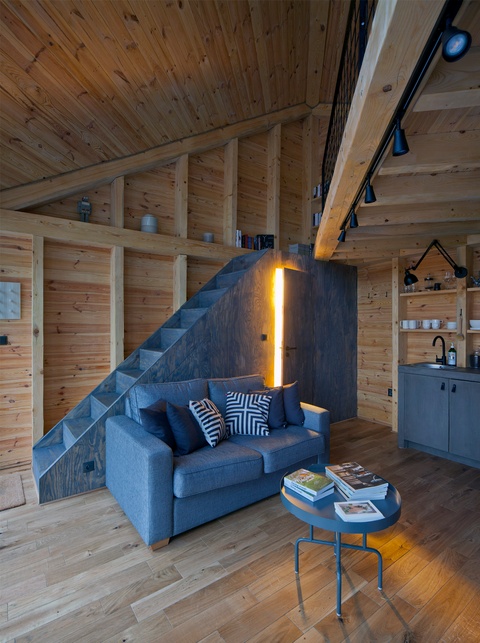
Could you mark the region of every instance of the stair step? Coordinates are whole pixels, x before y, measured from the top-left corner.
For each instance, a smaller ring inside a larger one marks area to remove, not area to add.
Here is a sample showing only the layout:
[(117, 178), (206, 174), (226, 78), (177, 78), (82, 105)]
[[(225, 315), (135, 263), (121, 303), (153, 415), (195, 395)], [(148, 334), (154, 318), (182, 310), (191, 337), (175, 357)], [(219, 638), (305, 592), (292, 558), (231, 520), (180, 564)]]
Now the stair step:
[(226, 292), (227, 288), (221, 288), (217, 289), (209, 290), (199, 292), (199, 302), (202, 307), (206, 307), (210, 306), (218, 300)]
[(109, 408), (119, 397), (117, 393), (113, 392), (114, 393), (98, 393), (90, 396), (91, 400), (91, 414), (94, 419), (98, 419), (105, 411), (108, 407)]
[(163, 355), (163, 351), (157, 350), (144, 349), (140, 349), (140, 369), (147, 370), (151, 366)]
[(229, 287), (236, 283), (240, 278), (242, 276), (248, 271), (245, 270), (237, 270), (239, 271), (230, 272), (222, 274), (217, 276), (216, 280), (216, 284), (218, 288), (224, 288)]
[(188, 328), (192, 326), (199, 318), (203, 316), (208, 309), (206, 308), (191, 308), (189, 309), (181, 309), (181, 319), (180, 323), (182, 328)]
[(143, 374), (144, 370), (140, 369), (127, 369), (123, 370), (116, 370), (116, 389), (117, 393), (121, 393), (125, 391), (132, 386), (139, 377)]
[(76, 442), (79, 437), (96, 421), (90, 416), (85, 416), (87, 417), (71, 418), (64, 419), (63, 424), (63, 441), (66, 448), (67, 449)]
[(32, 456), (33, 473), (37, 484), (41, 476), (66, 450), (66, 446), (62, 443), (44, 447), (38, 447), (33, 449)]
[(161, 328), (161, 348), (164, 350), (168, 349), (171, 345), (177, 341), (186, 332), (186, 328)]

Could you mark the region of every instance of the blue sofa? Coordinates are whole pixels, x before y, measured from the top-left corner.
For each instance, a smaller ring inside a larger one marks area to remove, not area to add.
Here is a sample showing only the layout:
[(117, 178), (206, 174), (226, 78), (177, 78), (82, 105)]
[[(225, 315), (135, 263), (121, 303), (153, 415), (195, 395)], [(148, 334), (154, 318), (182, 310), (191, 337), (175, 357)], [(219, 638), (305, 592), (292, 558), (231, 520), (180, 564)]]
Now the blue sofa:
[(304, 416), (303, 426), (288, 424), (283, 428), (271, 429), (268, 436), (234, 435), (212, 447), (207, 445), (185, 455), (175, 455), (167, 443), (147, 431), (142, 424), (142, 410), (161, 400), (182, 406), (188, 405), (189, 401), (207, 398), (213, 401), (221, 413), (225, 414), (226, 392), (233, 391), (248, 393), (264, 389), (264, 378), (258, 374), (233, 378), (197, 379), (187, 381), (135, 385), (129, 393), (126, 405), (126, 415), (111, 417), (106, 421), (106, 485), (146, 544), (154, 548), (166, 545), (171, 537), (279, 492), (281, 480), (285, 473), (317, 462), (327, 463), (329, 459), (330, 416), (327, 410), (304, 403), (299, 404)]

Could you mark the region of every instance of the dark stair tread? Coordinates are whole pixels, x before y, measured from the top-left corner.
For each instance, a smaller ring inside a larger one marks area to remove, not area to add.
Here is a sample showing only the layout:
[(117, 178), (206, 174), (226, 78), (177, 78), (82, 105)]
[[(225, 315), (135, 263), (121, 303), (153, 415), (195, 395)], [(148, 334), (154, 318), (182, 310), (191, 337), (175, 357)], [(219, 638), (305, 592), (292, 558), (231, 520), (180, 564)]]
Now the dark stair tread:
[(100, 393), (92, 394), (92, 397), (106, 408), (109, 408), (119, 397), (118, 393), (114, 392), (109, 392), (107, 393)]
[(208, 308), (203, 307), (194, 308), (184, 309), (181, 310), (181, 319), (180, 323), (182, 328), (188, 328), (195, 323), (198, 319), (204, 315)]
[(86, 417), (74, 418), (68, 418), (64, 419), (64, 428), (65, 426), (76, 440), (93, 424), (95, 420), (90, 416), (84, 416)]
[(61, 443), (45, 447), (38, 447), (33, 449), (33, 463), (34, 473), (37, 479), (43, 473), (66, 451), (65, 445)]
[(246, 272), (247, 272), (245, 268), (244, 270), (239, 270), (225, 273), (217, 276), (216, 281), (216, 285), (220, 288), (227, 287), (232, 285), (238, 281)]
[(155, 349), (140, 349), (140, 367), (146, 370), (151, 366), (162, 356), (164, 351)]
[(117, 369), (117, 373), (121, 375), (124, 375), (134, 380), (138, 379), (143, 373), (145, 371), (141, 369), (127, 369), (123, 370), (121, 369)]
[(198, 293), (199, 301), (202, 306), (207, 305), (207, 306), (211, 305), (220, 299), (227, 290), (227, 288), (219, 288), (215, 289), (201, 291)]

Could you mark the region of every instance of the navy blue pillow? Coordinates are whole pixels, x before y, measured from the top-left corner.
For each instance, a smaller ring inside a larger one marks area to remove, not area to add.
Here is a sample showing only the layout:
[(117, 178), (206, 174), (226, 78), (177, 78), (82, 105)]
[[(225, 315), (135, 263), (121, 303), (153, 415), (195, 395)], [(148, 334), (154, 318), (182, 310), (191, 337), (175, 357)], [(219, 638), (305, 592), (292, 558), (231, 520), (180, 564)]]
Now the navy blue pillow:
[(288, 424), (290, 424), (302, 426), (305, 420), (305, 416), (300, 404), (298, 382), (294, 382), (294, 383), (283, 386), (283, 397), (286, 419)]
[(250, 391), (250, 393), (262, 394), (270, 397), (271, 398), (269, 410), (268, 421), (267, 421), (269, 428), (274, 429), (285, 428), (287, 423), (285, 415), (283, 393), (283, 387), (266, 388), (261, 390)]
[(180, 406), (167, 402), (167, 417), (173, 433), (176, 444), (176, 448), (175, 455), (186, 455), (207, 445), (207, 441), (201, 428), (194, 416), (188, 407)]
[(159, 400), (148, 407), (142, 408), (139, 409), (141, 425), (147, 431), (163, 441), (173, 450), (175, 450), (175, 441), (173, 433), (169, 423), (166, 410), (167, 404), (165, 400)]

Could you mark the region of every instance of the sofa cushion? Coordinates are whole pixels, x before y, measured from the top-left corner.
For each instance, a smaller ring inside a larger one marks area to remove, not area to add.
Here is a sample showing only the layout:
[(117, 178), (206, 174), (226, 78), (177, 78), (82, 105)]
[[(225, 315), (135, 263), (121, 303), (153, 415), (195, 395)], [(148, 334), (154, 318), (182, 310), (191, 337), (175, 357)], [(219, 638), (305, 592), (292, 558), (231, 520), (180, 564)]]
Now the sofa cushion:
[(266, 388), (264, 390), (254, 391), (250, 391), (250, 393), (254, 393), (266, 395), (271, 398), (268, 417), (268, 425), (270, 429), (274, 429), (285, 428), (287, 424), (285, 414), (283, 396), (283, 387)]
[(158, 438), (162, 440), (173, 450), (175, 449), (175, 439), (170, 425), (168, 419), (166, 407), (168, 403), (163, 400), (159, 400), (148, 407), (139, 409), (141, 424), (146, 431), (154, 435)]
[[(208, 380), (208, 396), (214, 403), (219, 410), (223, 417), (225, 417), (226, 409), (226, 396), (227, 392), (232, 391), (236, 392), (247, 393), (252, 389), (264, 389), (264, 377), (257, 374), (251, 375), (227, 378), (217, 378)], [(193, 399), (202, 399), (200, 398), (190, 398)]]
[(283, 386), (283, 396), (286, 420), (288, 424), (297, 425), (301, 426), (304, 422), (305, 416), (300, 404), (300, 400), (298, 382), (294, 382), (294, 383)]
[(238, 434), (258, 436), (265, 436), (269, 434), (268, 422), (268, 415), (271, 398), (265, 395), (259, 394), (247, 394), (236, 392), (228, 392), (226, 398), (226, 409), (225, 420), (228, 434), (233, 435)]
[(161, 399), (174, 404), (182, 406), (188, 405), (190, 400), (199, 400), (207, 397), (208, 391), (207, 384), (207, 380), (198, 377), (198, 379), (176, 382), (166, 382), (160, 383), (140, 384), (133, 386), (129, 394), (129, 411), (130, 417), (138, 423), (141, 423), (139, 409), (148, 407), (155, 402)]
[(288, 468), (298, 462), (324, 453), (325, 449), (324, 435), (302, 427), (289, 425), (283, 431), (273, 431), (268, 437), (256, 437), (235, 435), (230, 438), (231, 442), (257, 451), (263, 456), (264, 472), (269, 473), (279, 470)]
[(174, 496), (181, 498), (214, 490), (256, 479), (261, 477), (263, 472), (262, 456), (258, 451), (252, 450), (241, 445), (232, 443), (228, 440), (220, 442), (215, 449), (206, 447), (188, 455), (174, 458), (173, 487)]
[(200, 426), (208, 443), (212, 447), (216, 447), (219, 442), (227, 438), (227, 432), (225, 422), (219, 411), (212, 401), (207, 398), (203, 400), (189, 402), (189, 408)]
[(185, 406), (176, 405), (169, 402), (167, 404), (167, 415), (175, 440), (176, 446), (175, 455), (187, 455), (207, 445), (207, 441), (201, 428), (189, 408)]

